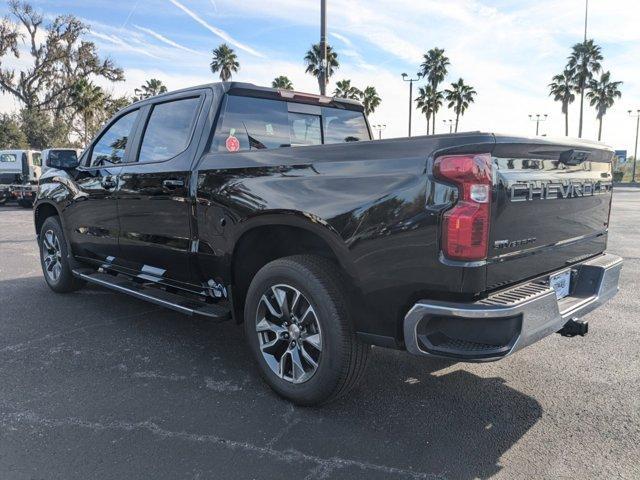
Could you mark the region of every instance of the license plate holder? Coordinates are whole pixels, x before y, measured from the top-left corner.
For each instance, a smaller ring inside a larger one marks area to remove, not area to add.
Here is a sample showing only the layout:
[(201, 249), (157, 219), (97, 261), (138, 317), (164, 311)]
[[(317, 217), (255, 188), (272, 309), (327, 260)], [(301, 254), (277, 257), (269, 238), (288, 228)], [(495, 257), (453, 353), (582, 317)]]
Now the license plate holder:
[(549, 276), (549, 284), (555, 291), (557, 299), (561, 299), (569, 295), (570, 291), (571, 275), (570, 269), (565, 271)]

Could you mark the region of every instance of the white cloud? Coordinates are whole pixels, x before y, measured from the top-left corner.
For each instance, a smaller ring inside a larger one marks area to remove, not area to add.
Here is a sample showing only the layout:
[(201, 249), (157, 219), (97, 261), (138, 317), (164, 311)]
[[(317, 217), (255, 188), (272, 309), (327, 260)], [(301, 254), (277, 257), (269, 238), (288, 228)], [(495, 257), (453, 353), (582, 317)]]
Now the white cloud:
[(93, 36), (97, 38), (108, 42), (119, 47), (121, 50), (139, 54), (160, 60), (161, 57), (152, 53), (146, 49), (142, 48), (136, 47), (126, 42), (120, 38), (114, 35), (107, 34), (96, 31), (91, 31), (89, 35)]
[(184, 46), (178, 43), (151, 29), (134, 24), (133, 27), (151, 36), (157, 40), (175, 48), (192, 53), (199, 54), (203, 54), (203, 53)]
[(180, 9), (198, 23), (225, 41), (238, 48), (257, 57), (264, 57), (263, 54), (248, 46), (236, 40), (223, 30), (213, 26), (208, 23), (194, 12), (181, 3), (176, 0), (168, 0), (173, 4)]

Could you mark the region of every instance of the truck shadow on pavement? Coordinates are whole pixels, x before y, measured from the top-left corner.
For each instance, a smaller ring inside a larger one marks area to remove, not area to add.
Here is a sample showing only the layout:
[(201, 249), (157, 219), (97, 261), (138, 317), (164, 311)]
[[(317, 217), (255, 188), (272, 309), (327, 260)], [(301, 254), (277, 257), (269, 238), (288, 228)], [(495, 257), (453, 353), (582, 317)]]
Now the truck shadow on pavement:
[[(0, 314), (0, 423), (15, 428), (12, 439), (37, 424), (47, 438), (61, 438), (68, 429), (93, 429), (90, 437), (71, 435), (68, 448), (57, 451), (62, 469), (66, 458), (82, 456), (87, 467), (114, 463), (114, 479), (127, 462), (141, 462), (148, 478), (172, 477), (177, 457), (185, 452), (184, 442), (193, 442), (189, 457), (180, 459), (201, 472), (226, 472), (218, 478), (287, 478), (277, 466), (286, 462), (289, 474), (309, 478), (489, 478), (500, 470), (499, 458), (539, 421), (543, 410), (536, 400), (508, 386), (501, 378), (484, 378), (466, 371), (463, 364), (417, 358), (404, 353), (374, 347), (363, 383), (349, 397), (321, 408), (297, 408), (273, 394), (259, 377), (245, 344), (241, 328), (229, 322), (217, 325), (158, 308), (132, 298), (91, 287), (70, 295), (57, 295), (49, 291), (41, 277), (32, 277), (0, 281)], [(132, 461), (129, 449), (110, 446), (107, 453), (100, 450), (101, 436), (120, 428), (123, 435), (140, 429), (138, 455)], [(33, 453), (34, 466), (45, 461), (50, 452)], [(255, 461), (244, 460), (259, 455), (261, 476), (252, 470)], [(234, 461), (228, 464), (222, 451), (233, 448)], [(52, 476), (74, 477), (49, 465)], [(172, 441), (181, 448), (174, 451)]]

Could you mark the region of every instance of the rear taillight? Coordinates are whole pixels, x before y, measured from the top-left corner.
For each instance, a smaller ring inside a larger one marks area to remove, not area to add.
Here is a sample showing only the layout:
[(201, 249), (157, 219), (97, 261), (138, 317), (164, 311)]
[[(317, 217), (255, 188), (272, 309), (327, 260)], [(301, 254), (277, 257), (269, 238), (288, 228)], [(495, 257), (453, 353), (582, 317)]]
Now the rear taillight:
[(444, 214), (443, 219), (442, 250), (445, 256), (454, 260), (471, 261), (483, 260), (487, 257), (489, 237), (490, 213), (492, 179), (490, 154), (478, 154), (476, 155), (454, 155), (438, 157), (434, 164), (434, 170), (435, 176), (443, 180), (456, 184), (459, 190), (459, 198), (455, 206)]

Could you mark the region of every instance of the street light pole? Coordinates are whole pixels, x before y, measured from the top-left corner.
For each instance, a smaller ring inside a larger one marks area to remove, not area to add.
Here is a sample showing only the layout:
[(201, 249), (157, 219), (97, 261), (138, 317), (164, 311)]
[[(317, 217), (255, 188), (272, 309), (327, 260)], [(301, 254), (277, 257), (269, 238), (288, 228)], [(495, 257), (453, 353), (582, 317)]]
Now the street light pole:
[(640, 110), (639, 108), (635, 114), (630, 109), (628, 112), (631, 117), (635, 117), (637, 119), (636, 132), (634, 159), (632, 172), (632, 183), (635, 183), (636, 173), (636, 165), (638, 153), (638, 135), (640, 131)]
[(584, 32), (584, 41), (586, 44), (587, 38), (587, 33), (588, 13), (588, 0), (585, 0), (585, 13)]
[(444, 119), (446, 120), (442, 120), (446, 127), (447, 121), (449, 125), (449, 132), (450, 134), (453, 133), (453, 120), (451, 119)]
[(326, 0), (321, 0), (321, 24), (320, 47), (322, 56), (319, 76), (321, 77), (320, 82), (320, 92), (322, 96), (326, 95), (326, 89), (328, 74), (327, 42), (326, 27), (327, 20), (326, 13)]
[(410, 86), (409, 95), (409, 119), (408, 136), (411, 137), (412, 127), (413, 93), (413, 82), (418, 81), (422, 75), (418, 73), (416, 78), (408, 78), (408, 74), (404, 73), (402, 75), (403, 80), (409, 82)]
[(539, 127), (540, 123), (546, 121), (548, 116), (548, 114), (534, 114), (536, 115), (529, 114), (529, 117), (530, 121), (535, 121), (536, 123), (536, 136), (539, 136)]
[(374, 125), (371, 127), (378, 131), (378, 139), (381, 140), (382, 138), (382, 131), (386, 129), (386, 124), (376, 124), (378, 125)]

